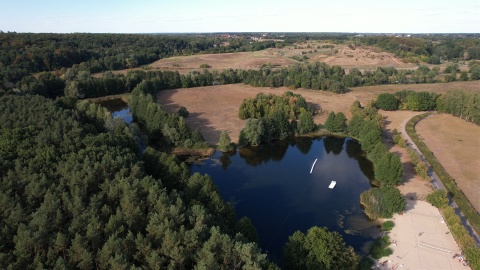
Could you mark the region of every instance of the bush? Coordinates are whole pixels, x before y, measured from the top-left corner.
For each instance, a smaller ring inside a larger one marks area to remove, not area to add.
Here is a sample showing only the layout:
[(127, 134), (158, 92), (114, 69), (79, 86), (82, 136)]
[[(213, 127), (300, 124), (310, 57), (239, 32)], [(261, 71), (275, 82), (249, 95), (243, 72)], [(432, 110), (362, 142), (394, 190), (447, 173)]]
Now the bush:
[(424, 163), (426, 162), (420, 161), (420, 163), (419, 161), (415, 167), (415, 172), (421, 177), (425, 180), (427, 180), (429, 178), (428, 175), (428, 166)]
[(395, 225), (393, 221), (387, 220), (389, 221), (386, 221), (383, 223), (381, 227), (383, 231), (391, 231), (394, 226)]
[(388, 111), (394, 111), (398, 109), (398, 101), (394, 94), (387, 93), (383, 93), (379, 95), (376, 102), (375, 101), (375, 106), (380, 109), (382, 109)]
[(183, 107), (183, 106), (179, 108), (177, 112), (179, 116), (184, 117), (182, 118), (187, 118), (189, 115), (189, 111), (185, 108), (187, 107)]
[(442, 209), (448, 206), (449, 200), (447, 196), (447, 194), (445, 190), (437, 190), (427, 196), (427, 201), (432, 205), (438, 208)]
[(374, 243), (371, 248), (370, 253), (373, 258), (378, 259), (391, 255), (394, 252), (388, 247), (390, 244), (390, 240), (389, 236), (384, 236), (376, 239)]
[(378, 188), (372, 188), (360, 194), (360, 200), (361, 204), (365, 207), (365, 212), (370, 219), (376, 219), (380, 217), (385, 218), (391, 218), (394, 213), (400, 212), (405, 209), (405, 200), (398, 189), (390, 186)]
[(220, 135), (220, 137), (218, 149), (223, 152), (228, 152), (234, 150), (234, 147), (228, 134), (226, 131), (222, 131)]

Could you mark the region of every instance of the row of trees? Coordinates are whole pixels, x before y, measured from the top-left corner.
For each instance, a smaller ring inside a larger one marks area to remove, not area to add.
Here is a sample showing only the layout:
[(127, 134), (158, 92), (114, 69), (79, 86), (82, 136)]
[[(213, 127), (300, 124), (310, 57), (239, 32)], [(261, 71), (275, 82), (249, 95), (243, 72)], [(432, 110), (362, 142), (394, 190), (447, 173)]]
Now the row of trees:
[(403, 167), (399, 157), (389, 151), (382, 141), (382, 134), (383, 118), (376, 109), (373, 103), (369, 103), (363, 108), (359, 102), (355, 100), (350, 109), (352, 115), (347, 128), (349, 135), (359, 139), (363, 150), (367, 153), (367, 157), (374, 164), (374, 172), (375, 184), (380, 185), (362, 193), (360, 197), (360, 201), (365, 207), (365, 212), (370, 218), (375, 219), (380, 217), (385, 218), (391, 217), (394, 213), (403, 211), (405, 207), (405, 201), (400, 192), (395, 186), (401, 183), (403, 172)]
[(476, 92), (467, 92), (459, 90), (453, 90), (455, 91), (450, 91), (440, 96), (437, 100), (437, 110), (440, 112), (448, 113), (466, 120), (467, 121), (480, 125), (480, 93)]
[(247, 145), (258, 145), (263, 142), (269, 142), (273, 140), (281, 140), (296, 134), (303, 134), (311, 132), (315, 130), (316, 126), (313, 121), (312, 111), (302, 96), (288, 91), (283, 94), (282, 96), (259, 94), (253, 99), (245, 99), (241, 105), (239, 111), (239, 115), (240, 119), (246, 119), (245, 128), (241, 130), (239, 140), (240, 144)]
[(0, 193), (0, 269), (56, 268), (61, 269), (241, 269), (267, 269), (270, 264), (257, 245), (248, 239), (256, 238), (253, 227), (247, 218), (237, 222), (232, 205), (224, 202), (210, 178), (198, 174), (190, 175), (186, 166), (181, 164), (172, 157), (149, 148), (140, 158), (130, 127), (120, 121), (114, 128), (104, 120), (111, 118), (98, 105), (84, 103), (77, 107), (63, 100), (53, 101), (39, 96), (23, 95), (9, 95), (0, 97)]
[(411, 90), (404, 90), (394, 93), (396, 94), (386, 93), (380, 94), (375, 102), (375, 106), (380, 109), (390, 111), (402, 109), (417, 111), (423, 111), (436, 110), (440, 112), (448, 113), (474, 123), (480, 126), (480, 97), (479, 93), (473, 92), (467, 92), (460, 90), (452, 90), (440, 95), (432, 92), (418, 92)]
[[(133, 70), (124, 75), (119, 74), (115, 75), (111, 71), (106, 72), (99, 78), (91, 76), (89, 71), (81, 70), (77, 64), (70, 68), (60, 75), (49, 72), (40, 73), (37, 77), (30, 75), (24, 76), (14, 84), (8, 86), (4, 85), (4, 89), (12, 88), (25, 93), (38, 94), (48, 97), (54, 97), (64, 95), (82, 98), (90, 98), (129, 92), (133, 90), (137, 84), (146, 79), (158, 79), (157, 90), (229, 84), (242, 82), (254, 86), (278, 87), (283, 86), (331, 91), (337, 93), (344, 93), (351, 87), (366, 85), (375, 85), (393, 83), (429, 83), (436, 82), (435, 77), (439, 72), (437, 68), (431, 70), (424, 65), (415, 70), (403, 70), (399, 71), (392, 67), (378, 67), (375, 71), (367, 70), (363, 72), (353, 67), (348, 74), (339, 66), (329, 66), (324, 63), (316, 62), (314, 63), (302, 63), (292, 65), (287, 68), (273, 69), (266, 67), (256, 70), (238, 70), (226, 69), (220, 72), (216, 70), (211, 72), (205, 69), (201, 72), (195, 71), (180, 75), (177, 71), (153, 71)], [(456, 71), (458, 67), (450, 66), (446, 68), (448, 81), (457, 80)], [(474, 63), (471, 67), (471, 78), (480, 79), (480, 64)], [(459, 79), (468, 79), (468, 74), (464, 71)]]
[(400, 109), (404, 110), (421, 111), (435, 110), (437, 100), (440, 95), (432, 92), (425, 92), (427, 91), (418, 92), (411, 90), (403, 90), (395, 93), (396, 94), (387, 93), (383, 93), (378, 96), (375, 102), (376, 107), (383, 110), (392, 111)]

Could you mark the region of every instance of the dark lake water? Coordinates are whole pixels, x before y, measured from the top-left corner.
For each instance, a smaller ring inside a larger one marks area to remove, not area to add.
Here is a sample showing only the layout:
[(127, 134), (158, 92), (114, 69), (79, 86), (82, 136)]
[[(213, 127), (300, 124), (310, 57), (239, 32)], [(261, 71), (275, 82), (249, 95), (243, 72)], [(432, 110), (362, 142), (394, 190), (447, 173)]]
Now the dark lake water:
[(132, 114), (129, 107), (127, 103), (120, 99), (114, 99), (110, 100), (99, 102), (100, 105), (104, 107), (109, 111), (112, 113), (112, 117), (115, 118), (120, 118), (124, 120), (127, 124), (130, 124), (133, 120)]
[[(208, 173), (218, 187), (223, 199), (234, 203), (238, 218), (248, 216), (256, 227), (262, 249), (268, 253), (270, 258), (277, 263), (281, 262), (282, 249), (288, 238), (297, 230), (304, 232), (313, 226), (325, 226), (342, 234), (347, 244), (353, 246), (358, 253), (365, 243), (372, 240), (378, 232), (376, 224), (368, 219), (361, 208), (359, 200), (360, 193), (371, 187), (369, 180), (373, 175), (372, 164), (364, 158), (360, 146), (355, 140), (330, 137), (320, 138), (300, 138), (295, 140), (278, 142), (257, 147), (242, 148), (235, 153), (228, 154), (217, 152), (202, 165), (191, 165), (191, 172)], [(338, 182), (333, 190), (328, 188), (332, 180)], [(313, 162), (317, 159), (314, 170), (310, 173)]]

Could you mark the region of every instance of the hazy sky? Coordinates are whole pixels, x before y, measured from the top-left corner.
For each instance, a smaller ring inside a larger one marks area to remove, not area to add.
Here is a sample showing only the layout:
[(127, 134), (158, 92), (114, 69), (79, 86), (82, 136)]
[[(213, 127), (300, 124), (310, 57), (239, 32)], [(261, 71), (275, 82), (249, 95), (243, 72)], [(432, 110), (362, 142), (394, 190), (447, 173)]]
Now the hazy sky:
[(74, 32), (119, 33), (188, 32), (363, 32), (388, 33), (480, 33), (480, 0), (356, 0), (265, 0), (155, 0), (0, 0), (0, 31), (69, 33)]

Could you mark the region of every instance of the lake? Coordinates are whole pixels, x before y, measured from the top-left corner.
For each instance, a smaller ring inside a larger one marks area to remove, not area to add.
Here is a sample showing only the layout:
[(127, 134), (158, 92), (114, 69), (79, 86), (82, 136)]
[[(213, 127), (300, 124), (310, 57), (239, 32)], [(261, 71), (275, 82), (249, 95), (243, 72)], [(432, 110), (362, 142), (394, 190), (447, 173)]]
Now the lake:
[[(281, 263), (282, 249), (288, 238), (297, 230), (305, 232), (313, 226), (327, 227), (342, 234), (347, 244), (353, 246), (358, 253), (365, 243), (374, 239), (378, 234), (377, 224), (366, 217), (360, 205), (359, 194), (371, 187), (370, 181), (373, 177), (372, 163), (365, 158), (358, 142), (349, 138), (322, 137), (320, 138), (301, 138), (277, 142), (256, 147), (242, 147), (235, 153), (222, 153), (218, 151), (210, 158), (204, 161), (202, 165), (192, 163), (191, 171), (210, 175), (224, 199), (234, 204), (238, 218), (248, 216), (256, 227), (261, 248), (268, 253), (271, 260)], [(332, 181), (336, 181), (336, 186), (332, 189), (327, 188)], [(317, 160), (311, 174), (312, 164)]]

